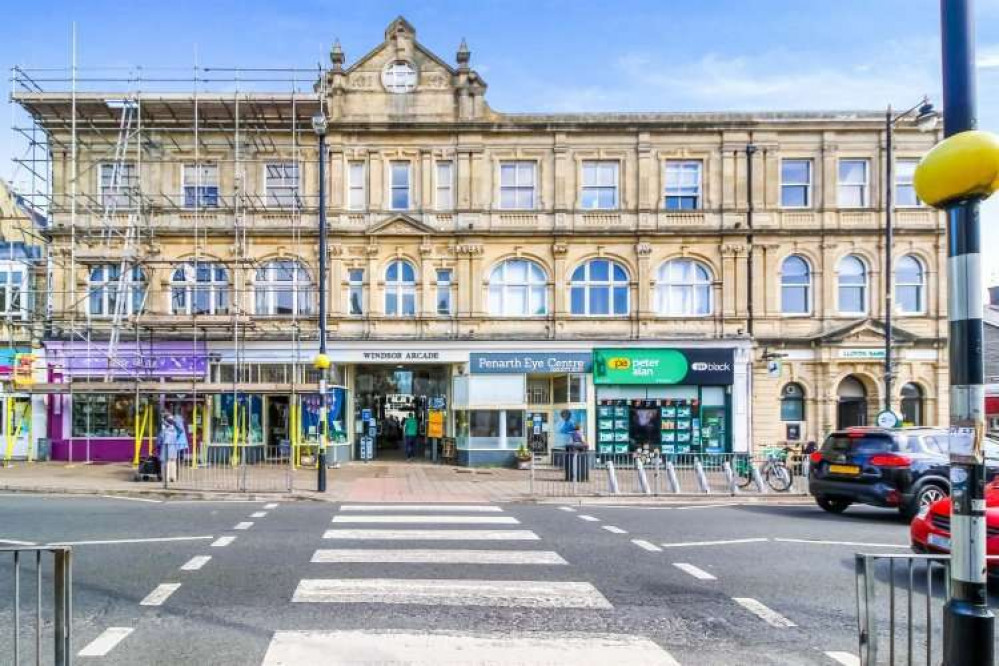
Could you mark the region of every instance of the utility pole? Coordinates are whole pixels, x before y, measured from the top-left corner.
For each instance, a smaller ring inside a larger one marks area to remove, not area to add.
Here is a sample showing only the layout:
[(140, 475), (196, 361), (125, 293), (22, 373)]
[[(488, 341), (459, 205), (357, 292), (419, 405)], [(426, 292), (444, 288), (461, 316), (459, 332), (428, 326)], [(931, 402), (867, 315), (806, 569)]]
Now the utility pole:
[[(985, 496), (985, 471), (981, 451), (984, 428), (983, 305), (980, 269), (980, 225), (978, 196), (964, 196), (947, 205), (949, 311), (950, 404), (952, 433), (971, 432), (970, 446), (951, 446), (952, 521), (951, 595), (944, 609), (944, 666), (991, 666), (994, 662), (994, 617), (987, 605)], [(941, 0), (944, 127), (945, 139), (976, 128), (975, 69), (972, 0)]]
[(317, 456), (317, 492), (326, 492), (327, 481), (326, 458), (326, 450), (328, 438), (328, 382), (330, 362), (326, 347), (326, 272), (327, 250), (326, 215), (325, 137), (327, 126), (326, 116), (321, 111), (312, 117), (313, 128), (318, 138), (318, 173), (319, 185), (318, 208), (318, 232), (319, 236), (318, 247), (318, 314), (319, 352), (315, 360), (315, 367), (322, 372), (319, 389), (320, 393), (320, 429)]

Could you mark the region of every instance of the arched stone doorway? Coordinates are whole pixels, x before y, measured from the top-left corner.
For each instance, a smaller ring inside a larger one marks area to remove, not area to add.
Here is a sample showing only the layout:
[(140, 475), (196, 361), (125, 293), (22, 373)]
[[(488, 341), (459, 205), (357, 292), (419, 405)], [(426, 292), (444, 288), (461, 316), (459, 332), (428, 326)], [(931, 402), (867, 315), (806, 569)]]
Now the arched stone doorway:
[(867, 391), (860, 379), (855, 376), (851, 375), (844, 378), (840, 383), (837, 389), (837, 428), (843, 428), (867, 425), (868, 411)]

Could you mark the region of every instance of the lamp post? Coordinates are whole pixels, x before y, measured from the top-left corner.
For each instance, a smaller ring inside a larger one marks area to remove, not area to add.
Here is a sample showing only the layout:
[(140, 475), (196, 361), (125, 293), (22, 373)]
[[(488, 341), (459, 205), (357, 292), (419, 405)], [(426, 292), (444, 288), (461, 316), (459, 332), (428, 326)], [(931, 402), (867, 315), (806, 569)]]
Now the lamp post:
[(328, 410), (327, 401), (330, 360), (326, 352), (326, 271), (327, 251), (326, 216), (325, 139), (327, 127), (327, 117), (320, 111), (312, 117), (313, 128), (318, 138), (318, 171), (319, 187), (318, 210), (318, 232), (319, 236), (318, 249), (318, 315), (319, 351), (313, 365), (322, 372), (319, 383), (320, 401), (320, 429), (317, 456), (317, 492), (326, 492), (327, 479), (326, 460), (326, 451), (328, 436)]
[(892, 349), (893, 275), (892, 260), (893, 238), (893, 202), (894, 184), (893, 179), (894, 163), (894, 128), (898, 122), (918, 110), (915, 120), (917, 127), (922, 131), (931, 131), (936, 128), (939, 118), (928, 98), (924, 97), (920, 102), (902, 113), (894, 114), (891, 105), (887, 107), (885, 119), (886, 147), (885, 178), (885, 226), (884, 259), (884, 324), (885, 328), (884, 387), (884, 412), (892, 412), (892, 396), (893, 370)]

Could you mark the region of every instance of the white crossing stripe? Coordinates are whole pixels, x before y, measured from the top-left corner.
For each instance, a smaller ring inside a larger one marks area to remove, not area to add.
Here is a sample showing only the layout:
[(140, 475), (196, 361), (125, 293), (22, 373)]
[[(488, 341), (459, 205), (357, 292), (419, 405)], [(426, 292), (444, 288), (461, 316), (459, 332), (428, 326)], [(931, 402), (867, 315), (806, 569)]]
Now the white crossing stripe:
[(772, 626), (779, 628), (796, 627), (795, 623), (753, 598), (733, 598), (734, 601), (762, 619)]
[(292, 602), (414, 604), (460, 606), (613, 609), (612, 605), (592, 584), (584, 582), (523, 581), (494, 580), (392, 579), (301, 579), (292, 598)]
[(674, 566), (692, 576), (701, 580), (716, 580), (715, 576), (707, 572), (692, 564), (686, 563), (673, 563)]
[(25, 541), (9, 539), (0, 539), (0, 544), (6, 544), (24, 546), (35, 546), (38, 544), (35, 542)]
[(210, 535), (205, 536), (189, 536), (167, 537), (138, 538), (124, 539), (99, 540), (56, 542), (48, 544), (50, 546), (71, 546), (94, 545), (136, 544), (145, 543), (176, 542), (183, 541), (208, 540), (214, 538)]
[(859, 657), (849, 652), (833, 651), (828, 651), (824, 654), (843, 666), (860, 666), (860, 662)]
[(171, 583), (167, 584), (161, 584), (156, 588), (145, 598), (140, 603), (140, 605), (147, 606), (158, 606), (163, 604), (175, 591), (182, 586), (178, 583)]
[(431, 504), (370, 504), (368, 505), (342, 505), (340, 511), (356, 511), (360, 512), (373, 511), (402, 511), (425, 512), (482, 512), (487, 513), (503, 511), (500, 507), (491, 505), (469, 505), (453, 504), (449, 505)]
[(388, 523), (411, 524), (519, 524), (519, 520), (510, 516), (430, 516), (408, 515), (337, 515), (332, 519), (332, 523), (351, 524), (384, 524)]
[(181, 570), (188, 571), (195, 571), (200, 569), (211, 560), (211, 556), (203, 555), (192, 557), (188, 562), (181, 566)]
[(224, 547), (229, 545), (235, 541), (237, 537), (233, 536), (222, 536), (215, 540), (211, 545), (211, 547)]
[(605, 530), (614, 534), (627, 534), (627, 531), (615, 526), (611, 525), (604, 525), (601, 527)]
[(267, 503), (269, 504), (265, 504), (263, 508), (269, 510), (275, 509), (278, 507), (278, 503)]
[(743, 539), (722, 540), (710, 541), (689, 542), (669, 543), (665, 543), (661, 544), (663, 548), (694, 547), (714, 546), (740, 544), (750, 543), (767, 542), (769, 538), (747, 538)]
[(107, 655), (115, 647), (130, 634), (134, 631), (134, 628), (128, 627), (109, 627), (86, 646), (77, 655), (81, 657), (98, 657)]
[(678, 662), (665, 650), (649, 639), (636, 636), (583, 633), (532, 633), (525, 635), (512, 635), (508, 632), (489, 633), (364, 631), (279, 631), (275, 633), (261, 666), (289, 666), (299, 664), (314, 666), (355, 666), (359, 664), (378, 664), (383, 666), (428, 665), (457, 666), (461, 664), (516, 664), (520, 666), (549, 666), (553, 664), (572, 664), (576, 666), (605, 666), (610, 663), (646, 666), (679, 666)]
[(632, 543), (639, 547), (651, 552), (662, 552), (662, 549), (646, 540), (638, 539), (633, 539)]
[(421, 563), (444, 564), (517, 564), (562, 565), (568, 564), (558, 553), (551, 551), (521, 550), (430, 549), (406, 549), (402, 550), (384, 549), (320, 549), (315, 552), (311, 561), (315, 563), (396, 563), (417, 564)]
[(582, 520), (590, 522), (599, 522), (600, 519), (591, 515), (581, 514), (578, 517)]
[(538, 536), (532, 531), (526, 530), (452, 530), (406, 529), (401, 530), (385, 529), (336, 529), (325, 531), (323, 539), (381, 540), (403, 540), (408, 541), (431, 540), (453, 540), (472, 541), (495, 540), (539, 540)]
[(576, 511), (574, 508), (566, 506), (561, 506), (560, 505), (559, 510), (566, 512), (574, 513)]
[(267, 516), (267, 512), (265, 511), (258, 511), (253, 513), (249, 516), (252, 518), (262, 518)]
[(254, 523), (251, 521), (243, 521), (234, 526), (233, 530), (248, 530)]

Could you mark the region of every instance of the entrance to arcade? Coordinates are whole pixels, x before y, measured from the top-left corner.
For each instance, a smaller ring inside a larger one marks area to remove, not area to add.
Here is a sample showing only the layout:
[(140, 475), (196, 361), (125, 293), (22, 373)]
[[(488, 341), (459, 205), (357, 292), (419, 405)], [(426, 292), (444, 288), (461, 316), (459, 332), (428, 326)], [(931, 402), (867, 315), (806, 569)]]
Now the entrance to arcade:
[[(445, 365), (357, 365), (354, 385), (355, 459), (364, 460), (367, 454), (374, 460), (403, 460), (407, 458), (406, 443), (407, 435), (412, 437), (412, 457), (417, 460), (429, 459), (428, 421), (431, 412), (446, 412), (449, 406), (448, 395), (451, 369)], [(365, 447), (364, 437), (372, 437), (371, 447)]]

